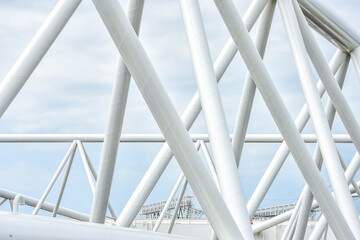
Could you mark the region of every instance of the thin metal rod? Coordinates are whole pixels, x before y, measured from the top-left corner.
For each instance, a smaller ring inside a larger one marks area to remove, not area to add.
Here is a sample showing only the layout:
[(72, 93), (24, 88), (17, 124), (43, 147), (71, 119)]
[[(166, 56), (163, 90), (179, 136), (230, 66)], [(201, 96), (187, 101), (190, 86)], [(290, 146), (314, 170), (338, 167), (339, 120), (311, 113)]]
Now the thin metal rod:
[(169, 224), (168, 233), (171, 234), (175, 221), (176, 220), (179, 209), (184, 196), (188, 182), (185, 178), (185, 180), (180, 193), (174, 210), (173, 213), (171, 220)]
[[(76, 150), (76, 149), (77, 144), (74, 149), (69, 158), (68, 165), (65, 173), (63, 179), (59, 192), (57, 200), (55, 204), (54, 209), (52, 213), (52, 217), (56, 217), (57, 213), (58, 210), (60, 205), (63, 194), (71, 168), (75, 154)], [(76, 144), (76, 141), (73, 142)]]
[[(50, 142), (54, 143), (61, 142), (72, 142), (78, 140), (82, 142), (96, 142), (101, 143), (104, 139), (104, 135), (100, 134), (0, 134), (0, 143), (16, 142), (27, 143), (31, 143)], [(120, 142), (127, 143), (140, 143), (144, 142), (148, 143), (152, 143), (167, 142), (162, 134), (123, 134), (121, 137)], [(246, 134), (244, 142), (247, 143), (282, 143), (284, 140), (281, 134)], [(348, 134), (333, 134), (332, 137), (336, 143), (353, 143), (353, 142)], [(208, 134), (191, 134), (190, 136), (193, 142), (200, 141), (209, 142), (209, 138)], [(307, 143), (317, 143), (317, 138), (315, 134), (301, 134), (303, 141)], [(234, 135), (229, 135), (231, 140)]]
[(200, 96), (201, 104), (203, 110), (206, 126), (208, 131), (214, 157), (214, 162), (221, 191), (222, 196), (242, 235), (246, 239), (253, 239), (250, 222), (247, 212), (245, 200), (238, 171), (237, 171), (235, 159), (228, 133), (228, 127), (225, 119), (225, 115), (214, 71), (212, 64), (208, 43), (203, 24), (198, 1), (188, 0), (179, 0), (183, 20), (196, 78), (197, 85)]
[[(156, 223), (153, 229), (154, 232), (157, 232), (169, 208), (171, 203), (173, 200), (175, 195), (179, 188), (181, 184), (184, 179), (184, 175), (181, 171), (181, 173), (168, 198), (163, 209), (162, 210), (160, 215), (156, 222)], [(174, 213), (175, 215), (175, 212)]]
[[(88, 221), (89, 219), (89, 215), (73, 210), (67, 208), (61, 207), (59, 207), (58, 212), (58, 214), (66, 217), (82, 221)], [(19, 193), (14, 192), (0, 188), (0, 196), (4, 198), (9, 200), (9, 201), (15, 198), (15, 196), (19, 194)], [(30, 206), (36, 207), (39, 203), (39, 199), (37, 199), (21, 194), (25, 199), (25, 203)], [(54, 204), (49, 203), (47, 202), (43, 202), (42, 206), (41, 204), (41, 209), (45, 211), (52, 212), (54, 208)]]
[(209, 167), (211, 174), (216, 185), (218, 190), (220, 191), (220, 186), (218, 180), (218, 179), (214, 165), (212, 159), (210, 155), (207, 147), (204, 141), (199, 141), (207, 163)]
[(9, 200), (7, 198), (3, 198), (0, 202), (0, 206), (6, 202), (6, 200)]
[(357, 47), (357, 48), (350, 52), (352, 61), (354, 65), (358, 78), (359, 82), (360, 80), (360, 47)]
[[(83, 145), (81, 141), (78, 140), (76, 141), (79, 148), (79, 150), (81, 157), (82, 162), (84, 166), (85, 171), (87, 176), (90, 187), (93, 194), (94, 196), (95, 188), (95, 184), (97, 182), (97, 178), (96, 173), (94, 169)], [(109, 201), (107, 204), (107, 208), (108, 208), (113, 218), (116, 219), (117, 216), (113, 208), (110, 203)], [(94, 182), (95, 179), (95, 183)]]
[[(293, 6), (292, 10), (296, 11), (297, 18), (301, 32), (303, 36), (306, 50), (308, 53), (326, 89), (331, 100), (347, 130), (352, 138), (355, 146), (358, 151), (360, 151), (360, 127), (356, 120), (345, 99), (338, 84), (337, 84), (326, 63), (326, 61), (309, 28), (297, 2), (293, 0)], [(321, 138), (318, 135), (321, 152), (325, 162), (330, 180), (335, 193), (335, 197), (348, 224), (354, 235), (360, 238), (360, 223), (357, 211), (353, 200), (347, 189), (348, 184), (345, 178), (334, 143), (331, 141), (330, 130), (326, 128), (328, 137)], [(315, 106), (314, 101), (310, 106)], [(313, 122), (316, 129), (315, 123), (320, 123), (315, 121)], [(312, 116), (317, 115), (313, 111)], [(325, 127), (325, 123), (323, 123), (321, 127)], [(332, 158), (335, 154), (337, 158)], [(325, 140), (329, 141), (326, 145)], [(349, 123), (353, 123), (351, 127)]]
[[(310, 212), (311, 205), (313, 200), (313, 195), (307, 185), (306, 185), (303, 191), (304, 193), (304, 198), (303, 198), (296, 230), (294, 235), (294, 239), (304, 239), (305, 233)], [(335, 76), (336, 80), (339, 84), (340, 88), (343, 86), (349, 62), (349, 55), (347, 57), (336, 74)], [(327, 117), (330, 128), (332, 128), (333, 123), (335, 116), (336, 111), (332, 104), (330, 99), (328, 99), (325, 112)], [(319, 144), (317, 144), (315, 148), (314, 157), (315, 162), (320, 171), (322, 166), (323, 158), (320, 151)], [(341, 161), (341, 156), (340, 159)]]
[[(105, 221), (106, 211), (109, 199), (115, 166), (119, 143), (124, 117), (130, 81), (130, 74), (124, 63), (120, 57), (118, 68), (113, 88), (112, 96), (108, 121), (105, 134), (103, 148), (98, 173), (98, 180), (95, 189), (90, 218), (90, 222), (99, 223), (104, 223)], [(144, 4), (144, 0), (130, 0), (128, 3), (127, 15), (132, 26), (138, 35)]]
[[(353, 187), (357, 195), (359, 196), (360, 192), (360, 190), (355, 181), (353, 177), (350, 182), (350, 183)], [(345, 172), (347, 168), (347, 167), (343, 159), (340, 154), (339, 152), (339, 156), (341, 164), (344, 170)]]
[[(181, 183), (184, 179), (185, 178), (183, 173), (181, 171), (181, 173), (172, 191), (169, 196), (161, 213), (153, 229), (153, 231), (157, 232), (166, 214), (177, 191)], [(198, 151), (200, 147), (200, 142), (198, 141), (195, 145), (195, 147), (197, 150)], [(175, 215), (175, 210), (174, 213)], [(186, 179), (185, 180), (186, 182)]]
[(23, 52), (0, 84), (0, 117), (2, 116), (11, 103), (28, 79), (41, 60), (60, 33), (82, 0), (65, 1), (67, 0), (60, 0), (57, 4)]
[(286, 227), (281, 239), (282, 240), (291, 239), (291, 231), (294, 226), (296, 226), (298, 220), (299, 212), (300, 208), (302, 204), (303, 195), (302, 193), (292, 213), (288, 223), (287, 222), (287, 227)]
[[(280, 146), (274, 157), (270, 163), (264, 174), (248, 202), (247, 206), (249, 213), (250, 217), (254, 217), (253, 216), (260, 205), (270, 187), (288, 156), (291, 153), (285, 141), (280, 145)], [(310, 117), (308, 110), (307, 104), (304, 104), (295, 121), (295, 125), (300, 133), (305, 127)], [(334, 74), (338, 70), (341, 64), (345, 60), (346, 54), (341, 51), (336, 51), (330, 62), (330, 66)], [(326, 90), (319, 79), (317, 86), (320, 96), (323, 96)]]
[[(234, 154), (237, 166), (239, 165), (244, 144), (252, 107), (256, 89), (256, 86), (252, 79), (251, 75), (248, 70), (245, 80), (242, 92), (238, 111), (234, 129), (234, 133), (232, 141), (233, 149)], [(255, 44), (258, 51), (262, 59), (264, 56), (265, 50), (267, 43), (276, 4), (276, 0), (270, 0), (260, 17), (255, 39)]]
[(216, 232), (221, 238), (228, 239), (237, 238), (240, 236), (240, 232), (230, 213), (209, 174), (206, 170), (204, 164), (194, 146), (192, 141), (175, 108), (161, 83), (159, 78), (144, 49), (132, 28), (120, 4), (117, 0), (103, 1), (92, 0), (124, 61), (135, 81), (158, 125), (165, 137), (184, 174), (188, 180), (203, 209)]
[[(136, 189), (122, 211), (116, 222), (117, 226), (129, 227), (143, 205), (173, 156), (168, 144), (164, 144), (144, 176), (141, 180)], [(214, 68), (217, 80), (219, 81), (237, 52), (237, 48), (231, 38), (230, 38), (214, 64)], [(182, 119), (187, 130), (189, 130), (199, 114), (201, 110), (201, 105), (198, 91), (193, 97), (182, 115)], [(246, 13), (245, 12), (244, 20), (248, 29), (250, 30), (266, 4), (267, 0), (254, 0), (252, 3)]]
[(231, 0), (214, 0), (215, 3), (224, 21), (240, 52), (247, 67), (251, 73), (255, 83), (267, 105), (273, 118), (285, 140), (299, 168), (319, 203), (323, 212), (327, 217), (334, 232), (337, 237), (347, 239), (352, 239), (352, 234), (342, 215), (340, 210), (328, 189), (312, 158), (295, 125), (272, 81), (268, 72), (254, 44), (237, 11), (237, 8)]
[(69, 148), (67, 152), (61, 162), (54, 174), (47, 187), (44, 192), (35, 208), (32, 213), (32, 215), (36, 215), (39, 211), (41, 208), (41, 206), (45, 200), (56, 181), (61, 172), (69, 158), (75, 149), (76, 145), (76, 144), (74, 141)]

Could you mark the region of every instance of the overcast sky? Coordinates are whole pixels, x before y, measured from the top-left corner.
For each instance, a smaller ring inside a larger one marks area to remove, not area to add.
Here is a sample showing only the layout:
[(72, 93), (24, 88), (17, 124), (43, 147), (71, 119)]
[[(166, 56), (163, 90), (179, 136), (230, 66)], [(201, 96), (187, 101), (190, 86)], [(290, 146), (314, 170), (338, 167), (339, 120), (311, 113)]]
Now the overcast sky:
[[(0, 120), (0, 133), (105, 133), (112, 87), (119, 54), (91, 1), (82, 2), (66, 26), (21, 91)], [(162, 0), (160, 1), (146, 1), (140, 31), (140, 39), (173, 103), (181, 115), (197, 88), (178, 2), (174, 0)], [(71, 143), (8, 144), (0, 143), (0, 187), (39, 198)], [(58, 1), (41, 0), (34, 1), (0, 1), (0, 81), (2, 80)], [(276, 9), (264, 62), (292, 117), (295, 118), (305, 102), (278, 7)], [(160, 148), (162, 144), (132, 144), (124, 143), (120, 145), (111, 196), (112, 203), (117, 213), (119, 213)], [(241, 162), (240, 173), (246, 199), (250, 197), (267, 166), (277, 150), (280, 144), (246, 144)], [(239, 101), (246, 72), (244, 64), (238, 54), (227, 70), (219, 86), (226, 115), (229, 133), (233, 132)], [(302, 189), (304, 181), (293, 160), (289, 157), (264, 202), (263, 206), (295, 202)], [(133, 81), (130, 90), (123, 128), (123, 133), (161, 133)], [(77, 152), (62, 205), (89, 213), (91, 208), (91, 193), (80, 158)], [(230, 36), (213, 2), (205, 0), (199, 0), (212, 58), (214, 62)], [(279, 133), (260, 95), (257, 92), (249, 126), (248, 133)], [(180, 171), (174, 158), (147, 202), (166, 200)], [(360, 85), (351, 62), (343, 90), (356, 117), (360, 122)], [(358, 26), (360, 21), (360, 1), (350, 0), (330, 0), (325, 3), (335, 9), (340, 15), (345, 16), (348, 23)], [(101, 144), (88, 144), (84, 145), (97, 170), (101, 152)], [(328, 61), (337, 49), (321, 37), (315, 35)], [(347, 164), (356, 151), (351, 144), (338, 144), (339, 149)], [(206, 133), (203, 115), (200, 115), (190, 132), (195, 133)], [(242, 16), (251, 2), (249, 0), (243, 1), (235, 0), (239, 11)], [(336, 116), (333, 133), (347, 133), (337, 115)], [(48, 201), (56, 201), (59, 183), (48, 197)], [(304, 132), (314, 133), (310, 122)], [(309, 149), (312, 153), (315, 144), (309, 144)], [(8, 209), (8, 204), (4, 204), (0, 209)], [(121, 1), (124, 8), (127, 1)], [(324, 178), (329, 183), (325, 171)], [(30, 211), (24, 207), (23, 211)]]

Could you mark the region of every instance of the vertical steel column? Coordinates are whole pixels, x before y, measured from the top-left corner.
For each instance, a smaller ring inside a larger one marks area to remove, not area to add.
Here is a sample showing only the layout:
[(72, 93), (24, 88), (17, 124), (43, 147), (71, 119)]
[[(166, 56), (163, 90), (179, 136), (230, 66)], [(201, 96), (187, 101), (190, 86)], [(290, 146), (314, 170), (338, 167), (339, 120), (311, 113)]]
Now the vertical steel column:
[(122, 8), (117, 0), (102, 1), (92, 0), (95, 6), (131, 74), (134, 78), (147, 104), (180, 166), (182, 170), (192, 187), (200, 203), (207, 215), (210, 222), (219, 236), (224, 239), (241, 239), (241, 234), (222, 198), (213, 182), (193, 144), (191, 139), (176, 110), (161, 83), (159, 78), (144, 49), (132, 28), (125, 15)]
[(182, 187), (181, 191), (179, 195), (178, 200), (175, 207), (172, 218), (171, 219), (168, 230), (169, 235), (171, 233), (177, 216), (177, 214), (179, 210), (182, 200), (184, 196), (185, 192), (188, 182), (186, 179), (185, 180)]
[(359, 82), (360, 80), (360, 47), (358, 47), (356, 48), (350, 52), (351, 56), (351, 58), (353, 62), (358, 78)]
[[(304, 197), (302, 201), (299, 217), (296, 230), (294, 235), (294, 239), (299, 239), (299, 240), (304, 238), (308, 220), (311, 206), (313, 199), (313, 195), (307, 185), (306, 185), (304, 189)], [(335, 76), (336, 80), (339, 84), (340, 88), (342, 88), (345, 78), (346, 73), (348, 68), (349, 60), (348, 54), (347, 57), (338, 71)], [(333, 123), (335, 116), (336, 111), (332, 104), (330, 99), (328, 99), (325, 112), (327, 117), (330, 128), (332, 128)], [(320, 151), (319, 144), (317, 144), (315, 149), (314, 156), (314, 160), (320, 171), (323, 161), (323, 159)]]
[(60, 33), (82, 0), (73, 0), (69, 1), (65, 0), (60, 0), (40, 28), (31, 41), (0, 84), (0, 117), (1, 117), (28, 79), (41, 60)]
[(353, 238), (351, 231), (345, 221), (338, 206), (330, 193), (316, 166), (312, 160), (311, 156), (280, 96), (271, 80), (270, 76), (261, 58), (253, 44), (252, 40), (241, 19), (234, 4), (231, 0), (214, 0), (217, 7), (247, 66), (275, 121), (289, 148), (299, 168), (319, 203), (324, 213), (327, 217), (336, 236), (340, 238), (351, 239)]
[[(173, 199), (181, 184), (184, 179), (184, 175), (181, 171), (181, 173), (172, 191), (169, 196), (163, 209), (162, 210), (162, 211), (159, 218), (157, 220), (155, 225), (153, 229), (154, 232), (157, 232), (164, 218), (166, 213), (168, 210)], [(175, 212), (174, 213), (175, 215)]]
[[(122, 226), (129, 227), (152, 190), (161, 176), (173, 155), (167, 143), (165, 143), (144, 176), (141, 180), (136, 189), (122, 211), (116, 222), (116, 226)], [(237, 52), (236, 46), (230, 37), (214, 64), (215, 74), (218, 82), (220, 81), (222, 76)], [(200, 98), (198, 92), (196, 92), (181, 117), (187, 130), (189, 130), (202, 109), (201, 108)], [(244, 18), (245, 23), (248, 29), (251, 30), (261, 12), (265, 6), (268, 0), (254, 0), (246, 12)]]
[[(106, 214), (106, 209), (108, 204), (111, 188), (113, 176), (121, 133), (125, 111), (129, 87), (131, 77), (129, 72), (121, 58), (120, 59), (118, 65), (118, 69), (114, 83), (108, 121), (105, 134), (103, 148), (98, 173), (98, 178), (95, 190), (90, 217), (90, 222), (100, 223), (104, 223)], [(138, 34), (144, 5), (144, 0), (130, 0), (128, 3), (127, 15), (131, 24), (137, 34)]]
[[(233, 150), (237, 166), (239, 167), (245, 137), (250, 117), (251, 112), (256, 89), (256, 86), (252, 79), (251, 75), (248, 70), (245, 80), (242, 92), (238, 111), (232, 140)], [(276, 4), (276, 0), (271, 0), (267, 5), (262, 14), (260, 18), (256, 34), (255, 41), (256, 48), (257, 48), (261, 57), (263, 58), (273, 18), (273, 16)]]
[[(252, 217), (260, 205), (270, 187), (277, 175), (286, 159), (290, 153), (290, 151), (285, 141), (283, 141), (271, 162), (270, 163), (264, 174), (247, 204), (248, 212), (249, 210), (249, 216)], [(310, 117), (307, 105), (305, 104), (296, 118), (295, 124), (300, 133), (304, 128)], [(332, 58), (330, 62), (330, 67), (335, 74), (342, 62), (345, 60), (346, 54), (339, 50), (338, 50)], [(317, 86), (320, 96), (323, 96), (326, 90), (319, 79)]]
[[(58, 209), (60, 205), (60, 204), (63, 194), (67, 181), (71, 168), (73, 160), (75, 155), (76, 149), (76, 144), (75, 146), (75, 147), (69, 158), (68, 165), (65, 173), (63, 179), (59, 192), (58, 197), (56, 202), (52, 213), (52, 217), (56, 217)], [(76, 143), (76, 141), (74, 141), (75, 145)]]
[(212, 62), (200, 11), (198, 1), (188, 0), (179, 0), (181, 10), (191, 56), (196, 77), (199, 94), (211, 145), (214, 156), (214, 163), (220, 186), (222, 196), (244, 238), (247, 239), (253, 239), (250, 222), (247, 212), (246, 205), (238, 172), (230, 140), (224, 111), (216, 81), (214, 70), (212, 66)]
[(36, 206), (32, 213), (32, 215), (37, 215), (41, 207), (49, 193), (55, 183), (63, 168), (68, 160), (70, 156), (74, 151), (76, 146), (76, 144), (74, 141), (69, 148), (67, 152), (61, 162), (55, 173), (49, 183), (47, 187)]

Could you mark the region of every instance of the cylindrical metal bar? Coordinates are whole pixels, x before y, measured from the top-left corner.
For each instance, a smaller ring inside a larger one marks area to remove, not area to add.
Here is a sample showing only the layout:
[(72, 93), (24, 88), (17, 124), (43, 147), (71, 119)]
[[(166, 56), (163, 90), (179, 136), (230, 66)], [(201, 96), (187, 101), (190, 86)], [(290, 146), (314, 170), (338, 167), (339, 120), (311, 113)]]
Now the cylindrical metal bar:
[(233, 151), (228, 133), (228, 128), (222, 103), (217, 85), (208, 45), (199, 6), (198, 1), (188, 0), (179, 0), (183, 20), (185, 27), (187, 38), (196, 78), (197, 85), (205, 120), (206, 126), (208, 131), (214, 157), (214, 163), (222, 195), (228, 208), (241, 232), (242, 236), (246, 239), (253, 239), (249, 218), (247, 213), (246, 204), (243, 194), (240, 178), (237, 169)]
[(6, 200), (9, 200), (7, 198), (3, 198), (0, 202), (0, 206), (6, 202)]
[(205, 167), (205, 166), (195, 148), (191, 139), (178, 114), (170, 99), (161, 83), (159, 78), (144, 49), (132, 28), (120, 4), (117, 0), (101, 1), (97, 0), (93, 0), (94, 5), (103, 21), (124, 61), (135, 81), (158, 125), (165, 137), (184, 174), (188, 180), (209, 220), (219, 236), (225, 239), (239, 238), (240, 232), (222, 198)]
[(61, 162), (55, 173), (49, 183), (46, 189), (40, 199), (37, 205), (31, 214), (36, 215), (41, 208), (41, 206), (45, 200), (56, 181), (62, 170), (76, 146), (76, 144), (74, 141), (69, 148), (67, 152)]
[(350, 52), (351, 55), (351, 58), (353, 62), (358, 78), (359, 82), (360, 80), (360, 47), (355, 48), (353, 51)]
[(168, 233), (170, 234), (172, 231), (175, 221), (177, 217), (177, 214), (179, 210), (181, 203), (185, 193), (188, 182), (185, 178), (185, 180), (180, 193), (174, 210), (173, 213), (171, 220), (169, 224)]
[(71, 0), (73, 1), (60, 0), (47, 18), (31, 41), (0, 84), (0, 117), (1, 117), (28, 79), (41, 60), (60, 33), (82, 0)]
[[(254, 98), (256, 89), (256, 86), (251, 77), (251, 73), (247, 72), (242, 92), (238, 111), (234, 129), (234, 133), (232, 141), (234, 155), (236, 162), (237, 166), (239, 166), (240, 161), (245, 138), (248, 125), (252, 108)], [(256, 48), (258, 49), (259, 53), (262, 58), (264, 57), (265, 50), (271, 26), (274, 12), (276, 4), (276, 0), (271, 0), (267, 5), (262, 14), (260, 18), (256, 34), (255, 41)]]
[[(345, 175), (347, 183), (350, 183), (360, 166), (360, 156), (358, 152), (354, 155), (354, 156), (346, 170)], [(317, 223), (317, 224), (309, 239), (316, 240), (314, 239), (319, 239), (322, 235), (327, 225), (327, 219), (323, 216), (321, 216), (321, 217)], [(351, 193), (356, 192), (354, 188), (353, 187)]]
[(297, 0), (301, 5), (303, 9), (305, 9), (304, 13), (306, 13), (307, 17), (317, 24), (325, 26), (325, 30), (330, 32), (331, 37), (341, 41), (342, 46), (348, 51), (352, 50), (360, 45), (360, 34), (344, 21), (344, 19), (329, 7), (329, 4), (326, 4), (321, 1), (311, 0)]
[[(58, 212), (58, 214), (67, 217), (82, 221), (87, 221), (89, 220), (89, 216), (85, 214), (81, 213), (77, 211), (62, 207), (59, 207)], [(15, 198), (15, 196), (19, 194), (19, 193), (14, 192), (3, 189), (0, 188), (0, 196), (6, 199), (7, 199), (11, 200)], [(39, 204), (39, 199), (37, 199), (21, 194), (24, 198), (27, 205), (35, 207)], [(42, 206), (41, 204), (41, 209), (47, 211), (52, 212), (54, 208), (54, 204), (52, 204), (47, 202), (43, 202)]]
[(291, 239), (291, 235), (290, 237), (291, 231), (293, 226), (296, 226), (298, 220), (297, 220), (299, 215), (299, 211), (301, 207), (303, 198), (303, 194), (301, 194), (294, 209), (293, 210), (291, 216), (283, 234), (281, 240)]
[[(125, 111), (130, 81), (130, 74), (124, 63), (120, 57), (118, 65), (118, 69), (114, 83), (108, 121), (105, 134), (103, 148), (98, 173), (98, 180), (95, 189), (90, 218), (90, 222), (100, 223), (104, 223), (106, 214), (106, 210), (109, 200), (113, 176), (121, 132)], [(132, 0), (128, 2), (127, 15), (132, 26), (138, 35), (144, 4), (144, 0)]]
[[(116, 222), (117, 226), (122, 226), (129, 227), (152, 190), (161, 176), (169, 162), (173, 156), (168, 144), (164, 144), (160, 151), (142, 179), (121, 213)], [(214, 68), (217, 80), (219, 81), (237, 52), (237, 48), (231, 38), (230, 38), (214, 64)], [(198, 92), (193, 97), (182, 115), (182, 119), (187, 130), (189, 130), (199, 114), (201, 110), (200, 98)], [(250, 31), (256, 20), (265, 6), (268, 0), (254, 0), (245, 15), (244, 20), (247, 27)]]
[[(79, 150), (84, 168), (86, 173), (91, 190), (94, 196), (95, 189), (95, 185), (96, 181), (97, 181), (97, 176), (94, 167), (93, 167), (89, 158), (83, 145), (81, 141), (78, 140), (76, 141), (79, 148)], [(113, 218), (116, 219), (117, 216), (113, 208), (110, 203), (109, 201), (107, 204), (107, 208), (108, 208)]]
[[(308, 53), (325, 87), (332, 102), (350, 135), (354, 142), (355, 147), (360, 151), (360, 127), (356, 120), (345, 99), (338, 84), (337, 84), (326, 63), (326, 61), (309, 28), (297, 2), (293, 0), (293, 7), (290, 6), (291, 10), (296, 12), (300, 30), (303, 36), (305, 44), (304, 48)], [(352, 198), (347, 189), (348, 184), (345, 178), (334, 143), (331, 141), (330, 130), (325, 132), (323, 137), (319, 136), (319, 143), (322, 155), (324, 159), (332, 186), (333, 187), (336, 199), (345, 218), (353, 234), (358, 237), (360, 236), (360, 222), (356, 208)], [(318, 112), (312, 112), (313, 117), (321, 111), (318, 108)], [(324, 123), (317, 128), (323, 127), (325, 131), (325, 125)], [(319, 124), (320, 122), (314, 121), (314, 125), (316, 129), (315, 123)], [(315, 106), (314, 102), (310, 106)], [(332, 158), (335, 154), (337, 158)], [(329, 142), (326, 144), (326, 139)]]
[[(165, 204), (164, 208), (163, 208), (159, 217), (157, 220), (155, 225), (153, 229), (154, 232), (157, 232), (170, 206), (171, 202), (172, 202), (177, 191), (181, 184), (184, 179), (184, 175), (185, 174), (181, 173), (178, 179)], [(174, 213), (175, 215), (175, 212)]]
[[(28, 143), (53, 142), (51, 143), (64, 142), (72, 142), (78, 140), (82, 142), (96, 142), (101, 143), (104, 139), (104, 135), (100, 134), (0, 134), (0, 143), (15, 142)], [(127, 143), (152, 143), (165, 142), (165, 139), (162, 134), (125, 134), (121, 136), (120, 142)], [(246, 134), (244, 142), (247, 143), (282, 143), (284, 140), (281, 134)], [(353, 143), (353, 142), (348, 134), (333, 134), (332, 137), (336, 143)], [(209, 136), (206, 134), (191, 134), (190, 136), (193, 142), (200, 141), (209, 142)], [(303, 141), (307, 143), (317, 143), (317, 138), (315, 134), (301, 134)], [(231, 139), (234, 135), (229, 135)]]
[[(299, 239), (299, 240), (304, 239), (306, 229), (310, 211), (311, 206), (313, 199), (313, 195), (307, 185), (306, 185), (303, 191), (304, 192), (304, 196), (301, 207), (298, 221), (296, 229), (294, 236), (294, 240)], [(348, 67), (349, 61), (349, 57), (348, 55), (338, 71), (335, 76), (336, 80), (341, 88), (342, 88), (345, 78)], [(328, 99), (326, 106), (325, 112), (327, 117), (330, 128), (332, 128), (333, 123), (335, 116), (336, 111), (332, 104), (330, 99)], [(318, 143), (315, 148), (314, 157), (315, 162), (319, 169), (320, 170), (322, 166), (323, 159), (320, 150)]]
[(204, 154), (206, 160), (210, 170), (211, 174), (216, 185), (219, 191), (220, 191), (220, 186), (218, 180), (218, 179), (214, 165), (208, 150), (204, 141), (199, 141)]
[(25, 200), (23, 196), (21, 194), (17, 194), (19, 195), (16, 195), (13, 201), (13, 210), (12, 208), (13, 213), (18, 213), (18, 211), (19, 205), (23, 205), (25, 204)]
[[(247, 205), (250, 217), (253, 216), (260, 205), (270, 187), (281, 168), (286, 159), (290, 153), (290, 151), (286, 143), (287, 142), (282, 142), (278, 150), (269, 165), (251, 197)], [(295, 120), (295, 124), (300, 133), (304, 129), (310, 117), (306, 103), (302, 108)], [(346, 54), (340, 51), (337, 51), (330, 61), (330, 66), (334, 74), (338, 70), (341, 64), (345, 60)], [(320, 80), (317, 85), (320, 96), (323, 96), (325, 92), (324, 86), (322, 84)]]
[(252, 75), (254, 81), (270, 111), (274, 120), (283, 136), (299, 168), (319, 203), (323, 212), (327, 217), (332, 228), (336, 236), (340, 238), (352, 238), (352, 234), (342, 215), (340, 210), (329, 191), (316, 166), (313, 161), (309, 152), (305, 144), (302, 140), (298, 131), (293, 121), (273, 83), (267, 70), (256, 48), (237, 11), (237, 8), (231, 0), (214, 0), (215, 3), (222, 17), (242, 56), (244, 61)]
[[(75, 147), (69, 158), (68, 165), (65, 173), (63, 179), (59, 192), (57, 200), (55, 204), (54, 209), (52, 213), (52, 217), (56, 217), (58, 209), (60, 205), (63, 194), (67, 181), (71, 169), (72, 163), (75, 155), (76, 149), (76, 145)], [(76, 143), (75, 140), (74, 142)]]

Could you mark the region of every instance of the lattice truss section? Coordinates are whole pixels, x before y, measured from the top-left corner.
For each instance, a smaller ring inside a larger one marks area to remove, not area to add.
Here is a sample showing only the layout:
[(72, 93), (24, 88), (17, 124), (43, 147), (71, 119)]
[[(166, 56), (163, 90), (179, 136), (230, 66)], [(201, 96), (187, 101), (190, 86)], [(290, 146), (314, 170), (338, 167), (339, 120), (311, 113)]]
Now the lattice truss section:
[[(350, 58), (360, 76), (360, 35), (321, 0), (253, 0), (242, 19), (233, 0), (213, 0), (231, 36), (213, 65), (198, 2), (194, 0), (179, 0), (184, 25), (198, 90), (181, 116), (177, 112), (138, 36), (144, 4), (144, 0), (128, 0), (127, 15), (117, 0), (93, 0), (94, 5), (121, 56), (114, 84), (105, 135), (72, 134), (64, 135), (0, 135), (1, 142), (73, 142), (40, 199), (1, 189), (2, 204), (7, 200), (11, 200), (14, 213), (18, 212), (19, 203), (34, 206), (33, 215), (37, 214), (40, 209), (89, 223), (72, 223), (52, 220), (40, 221), (35, 217), (13, 214), (0, 215), (0, 233), (33, 236), (31, 229), (42, 227), (56, 230), (43, 232), (45, 238), (64, 237), (71, 233), (73, 240), (82, 235), (89, 239), (107, 238), (159, 239), (157, 233), (125, 231), (121, 227), (129, 227), (174, 155), (182, 171), (168, 199), (163, 206), (153, 230), (156, 232), (170, 207), (177, 213), (180, 207), (188, 182), (213, 228), (213, 235), (223, 239), (254, 239), (254, 234), (287, 220), (289, 224), (282, 238), (303, 239), (310, 210), (319, 207), (323, 213), (310, 239), (317, 239), (329, 225), (338, 239), (359, 239), (360, 233), (359, 215), (352, 197), (352, 193), (360, 193), (358, 183), (353, 180), (360, 164), (360, 157), (357, 152), (347, 167), (334, 143), (349, 143), (360, 151), (360, 127), (355, 115), (359, 111), (351, 109), (341, 89), (344, 81)], [(34, 37), (0, 84), (0, 117), (3, 115), (80, 4), (81, 0), (60, 0)], [(262, 59), (264, 54), (276, 5), (280, 12), (306, 102), (294, 122)], [(119, 141), (126, 142), (165, 142), (120, 214), (116, 214), (109, 201)], [(307, 183), (295, 207), (252, 227), (250, 222), (290, 152)], [(282, 143), (249, 200), (245, 201), (238, 169), (245, 142)], [(248, 69), (233, 134), (229, 134), (219, 90), (217, 84), (238, 51)], [(94, 196), (90, 215), (62, 207), (60, 204), (76, 149), (79, 151)], [(121, 134), (131, 76), (134, 80), (162, 133), (158, 135), (145, 135)], [(281, 134), (246, 134), (256, 89), (258, 90)], [(326, 61), (310, 27), (314, 29), (338, 48), (330, 63)], [(82, 142), (103, 142), (102, 153), (98, 170), (93, 167)], [(56, 204), (45, 202), (46, 198), (67, 163), (65, 173)], [(190, 135), (188, 131), (202, 110), (208, 134)], [(347, 130), (347, 134), (332, 135), (331, 130), (336, 112)], [(311, 120), (316, 134), (300, 135), (309, 120)], [(323, 166), (327, 170), (333, 194), (329, 189), (319, 170)], [(254, 41), (248, 33), (257, 21), (258, 26)], [(113, 218), (113, 226), (102, 228), (93, 223), (103, 224)], [(308, 142), (317, 143), (313, 156), (307, 147)], [(177, 214), (173, 213), (169, 230), (170, 234)], [(324, 107), (321, 98), (326, 92), (329, 97)], [(315, 71), (320, 79), (316, 84)], [(111, 216), (105, 217), (108, 208)], [(165, 239), (174, 237), (160, 235)], [(175, 196), (181, 185), (179, 196)]]

